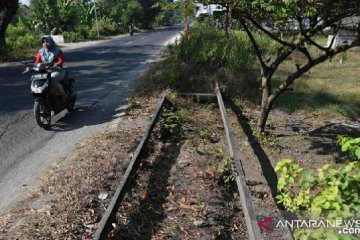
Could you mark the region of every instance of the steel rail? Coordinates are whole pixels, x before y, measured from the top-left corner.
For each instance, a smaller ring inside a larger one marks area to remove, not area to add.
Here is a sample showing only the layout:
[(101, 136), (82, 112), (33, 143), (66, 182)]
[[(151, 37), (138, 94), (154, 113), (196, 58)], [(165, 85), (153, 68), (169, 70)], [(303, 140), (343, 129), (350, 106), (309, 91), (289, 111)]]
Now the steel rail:
[[(245, 221), (249, 237), (250, 240), (258, 240), (263, 238), (256, 218), (256, 214), (252, 203), (250, 194), (247, 188), (245, 178), (244, 172), (241, 165), (239, 152), (235, 146), (234, 136), (229, 123), (221, 93), (216, 83), (216, 94), (202, 94), (197, 93), (179, 94), (185, 96), (212, 97), (217, 97), (218, 103), (220, 110), (225, 130), (231, 158), (233, 163), (233, 169), (239, 193), (240, 193), (240, 201), (244, 214)], [(135, 171), (136, 171), (140, 154), (147, 143), (151, 133), (155, 125), (167, 99), (165, 94), (160, 102), (146, 131), (142, 139), (134, 153), (125, 173), (122, 178), (109, 205), (100, 222), (98, 228), (93, 237), (94, 240), (106, 239), (113, 222), (116, 216), (116, 213), (122, 201), (132, 182)]]
[(178, 94), (186, 97), (187, 96), (204, 97), (216, 97), (216, 95), (212, 93), (180, 93)]
[(222, 117), (227, 139), (231, 158), (233, 162), (233, 170), (235, 174), (236, 181), (239, 193), (240, 193), (240, 201), (244, 214), (245, 221), (248, 232), (249, 238), (251, 240), (258, 240), (263, 239), (258, 223), (254, 207), (252, 203), (251, 196), (246, 185), (245, 175), (240, 161), (240, 156), (239, 152), (235, 146), (234, 136), (230, 126), (224, 103), (222, 97), (220, 90), (216, 82), (216, 93), (220, 110)]
[(163, 96), (161, 101), (158, 106), (146, 131), (142, 139), (134, 153), (125, 173), (124, 174), (116, 190), (114, 195), (111, 200), (111, 201), (106, 210), (99, 224), (99, 226), (93, 237), (94, 240), (107, 239), (107, 235), (109, 231), (116, 216), (116, 213), (124, 197), (130, 186), (133, 179), (133, 176), (136, 170), (138, 161), (140, 157), (140, 154), (148, 141), (151, 133), (153, 129), (164, 106), (164, 104), (167, 100), (166, 96)]

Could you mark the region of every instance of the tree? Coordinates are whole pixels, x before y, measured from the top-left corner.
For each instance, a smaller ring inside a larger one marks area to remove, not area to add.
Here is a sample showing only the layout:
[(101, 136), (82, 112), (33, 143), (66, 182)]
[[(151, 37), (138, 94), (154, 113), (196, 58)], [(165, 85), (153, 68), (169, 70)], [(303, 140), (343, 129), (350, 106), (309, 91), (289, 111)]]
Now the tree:
[(192, 17), (195, 13), (196, 6), (194, 1), (192, 0), (180, 0), (180, 10), (182, 15), (184, 19), (184, 26), (185, 24), (184, 31), (186, 35), (189, 31), (189, 25), (190, 17)]
[[(56, 5), (58, 21), (58, 26), (56, 26), (56, 31), (52, 31), (60, 33), (64, 31), (74, 31), (77, 25), (79, 25), (79, 22), (82, 22), (81, 16), (83, 16), (81, 10), (82, 10), (81, 6), (87, 5), (94, 6), (88, 2), (87, 4), (83, 2), (85, 1), (74, 0), (57, 0)], [(87, 23), (89, 23), (88, 20)]]
[(223, 25), (224, 27), (225, 35), (228, 39), (229, 35), (229, 34), (228, 30), (232, 21), (232, 10), (236, 0), (204, 0), (200, 2), (202, 2), (208, 4), (217, 4), (223, 7), (224, 9), (225, 16), (225, 20)]
[(56, 0), (31, 0), (30, 3), (30, 7), (32, 11), (33, 18), (39, 23), (42, 25), (42, 30), (43, 30), (48, 34), (50, 34), (52, 30), (56, 29), (60, 26), (59, 21), (59, 13)]
[(178, 2), (174, 2), (173, 0), (163, 0), (158, 2), (152, 7), (155, 7), (160, 8), (160, 12), (157, 15), (155, 20), (158, 25), (162, 25), (169, 26), (177, 22), (179, 22), (180, 18), (180, 11)]
[(95, 9), (96, 6), (94, 5), (92, 1), (88, 0), (76, 0), (71, 8), (75, 10), (76, 15), (73, 19), (77, 20), (77, 26), (81, 25), (86, 26), (91, 26), (93, 22), (94, 13)]
[(161, 1), (159, 0), (138, 0), (143, 10), (142, 15), (141, 13), (141, 18), (139, 22), (141, 22), (144, 28), (151, 28), (156, 16), (160, 11), (160, 7), (156, 7), (156, 3)]
[(6, 30), (12, 19), (15, 15), (19, 7), (19, 1), (17, 0), (9, 0), (3, 1), (4, 0), (0, 1), (0, 47), (6, 45), (5, 35), (6, 31)]
[(143, 10), (141, 6), (138, 2), (133, 0), (134, 1), (127, 1), (125, 8), (123, 10), (122, 24), (127, 25), (133, 23), (137, 23), (138, 21), (137, 16), (141, 15), (142, 10)]
[[(360, 44), (359, 24), (345, 27), (349, 30), (356, 32), (357, 37), (353, 42), (338, 46), (334, 46), (334, 40), (327, 46), (320, 45), (314, 38), (325, 29), (331, 27), (336, 34), (343, 27), (342, 20), (349, 17), (360, 16), (360, 1), (356, 0), (277, 0), (273, 1), (263, 0), (234, 0), (233, 11), (233, 16), (238, 19), (249, 38), (261, 67), (261, 86), (262, 92), (261, 115), (258, 121), (258, 126), (261, 131), (264, 131), (269, 114), (276, 99), (287, 90), (296, 80), (315, 66), (335, 56), (336, 55)], [(280, 65), (290, 57), (294, 52), (301, 53), (306, 60), (295, 65), (296, 69), (286, 77), (282, 81), (280, 85), (274, 86), (272, 79), (274, 75), (278, 70)], [(270, 59), (255, 36), (256, 32), (260, 32), (266, 35), (276, 43), (276, 48)], [(224, 0), (215, 0), (211, 3), (224, 3)], [(315, 48), (317, 53), (315, 55), (310, 49)], [(306, 24), (306, 20), (310, 20), (311, 24)], [(268, 23), (265, 28), (264, 23)]]

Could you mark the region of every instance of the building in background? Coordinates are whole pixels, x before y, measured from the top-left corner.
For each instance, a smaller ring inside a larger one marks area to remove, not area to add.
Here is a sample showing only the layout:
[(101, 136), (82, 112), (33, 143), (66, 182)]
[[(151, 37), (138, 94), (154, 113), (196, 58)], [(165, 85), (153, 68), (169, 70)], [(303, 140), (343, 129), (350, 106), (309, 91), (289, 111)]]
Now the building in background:
[(213, 4), (205, 5), (201, 3), (196, 3), (196, 12), (195, 16), (198, 17), (202, 15), (214, 16), (213, 15), (215, 10), (216, 11), (223, 11), (223, 7), (219, 5)]
[(357, 37), (359, 26), (360, 21), (360, 17), (355, 16), (353, 17), (349, 17), (341, 20), (341, 23), (340, 28), (336, 34), (335, 35), (336, 29), (338, 27), (332, 27), (331, 29), (332, 33), (328, 36), (327, 47), (332, 43), (332, 48), (335, 48), (341, 45), (346, 44), (351, 44)]

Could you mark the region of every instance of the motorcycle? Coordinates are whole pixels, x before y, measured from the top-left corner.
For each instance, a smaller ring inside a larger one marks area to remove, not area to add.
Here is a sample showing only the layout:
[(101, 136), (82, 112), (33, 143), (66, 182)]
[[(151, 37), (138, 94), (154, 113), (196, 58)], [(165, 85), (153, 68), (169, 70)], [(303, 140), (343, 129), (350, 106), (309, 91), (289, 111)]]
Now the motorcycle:
[(52, 87), (52, 81), (51, 74), (56, 68), (51, 66), (51, 64), (47, 64), (41, 63), (35, 65), (28, 62), (22, 62), (26, 67), (25, 71), (21, 74), (24, 74), (30, 72), (34, 72), (30, 78), (31, 84), (31, 92), (35, 99), (33, 112), (34, 110), (35, 119), (37, 123), (41, 128), (45, 129), (49, 129), (51, 124), (51, 117), (57, 114), (66, 109), (69, 111), (73, 111), (76, 100), (76, 94), (73, 90), (75, 81), (74, 79), (68, 77), (68, 73), (65, 68), (66, 73), (64, 78), (59, 82), (63, 87), (67, 95), (66, 100), (61, 100), (60, 96), (53, 93), (56, 91), (54, 87)]
[(134, 35), (134, 28), (133, 24), (129, 24), (128, 27), (128, 31), (131, 37), (132, 36)]

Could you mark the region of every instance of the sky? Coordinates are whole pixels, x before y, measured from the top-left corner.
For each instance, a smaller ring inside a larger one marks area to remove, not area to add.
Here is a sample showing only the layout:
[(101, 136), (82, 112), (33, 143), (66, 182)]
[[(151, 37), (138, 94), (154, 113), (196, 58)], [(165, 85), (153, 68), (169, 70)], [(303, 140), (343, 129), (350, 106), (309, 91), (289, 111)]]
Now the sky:
[(21, 3), (28, 5), (29, 5), (29, 0), (20, 0), (20, 4)]

